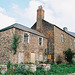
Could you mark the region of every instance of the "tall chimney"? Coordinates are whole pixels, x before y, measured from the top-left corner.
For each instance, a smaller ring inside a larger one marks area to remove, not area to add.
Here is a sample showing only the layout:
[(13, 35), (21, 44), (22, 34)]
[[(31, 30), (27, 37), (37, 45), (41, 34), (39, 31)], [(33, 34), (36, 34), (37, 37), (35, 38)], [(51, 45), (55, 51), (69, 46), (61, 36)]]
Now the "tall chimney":
[(37, 31), (42, 32), (42, 19), (44, 19), (44, 11), (42, 7), (42, 5), (38, 7), (37, 12), (37, 26), (36, 27)]

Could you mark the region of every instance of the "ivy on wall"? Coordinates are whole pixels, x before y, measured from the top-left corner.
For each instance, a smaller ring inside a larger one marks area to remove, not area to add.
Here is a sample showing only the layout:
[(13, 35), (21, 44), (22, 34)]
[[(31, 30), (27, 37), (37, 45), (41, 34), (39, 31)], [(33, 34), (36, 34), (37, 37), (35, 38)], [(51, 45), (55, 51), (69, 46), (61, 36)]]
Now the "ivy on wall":
[(14, 34), (13, 35), (13, 39), (12, 46), (11, 46), (14, 51), (14, 56), (16, 54), (17, 50), (17, 48), (19, 44), (21, 41), (20, 40), (21, 36), (20, 36), (16, 33)]

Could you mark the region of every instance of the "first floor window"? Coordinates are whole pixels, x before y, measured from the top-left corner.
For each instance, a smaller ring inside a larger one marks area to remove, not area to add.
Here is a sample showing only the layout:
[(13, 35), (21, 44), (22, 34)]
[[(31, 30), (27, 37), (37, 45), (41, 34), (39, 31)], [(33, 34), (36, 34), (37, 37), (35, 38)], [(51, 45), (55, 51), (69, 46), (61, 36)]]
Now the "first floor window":
[(44, 39), (40, 37), (39, 40), (39, 45), (42, 46), (43, 40)]
[(26, 33), (24, 33), (24, 42), (27, 43), (28, 43), (28, 34)]

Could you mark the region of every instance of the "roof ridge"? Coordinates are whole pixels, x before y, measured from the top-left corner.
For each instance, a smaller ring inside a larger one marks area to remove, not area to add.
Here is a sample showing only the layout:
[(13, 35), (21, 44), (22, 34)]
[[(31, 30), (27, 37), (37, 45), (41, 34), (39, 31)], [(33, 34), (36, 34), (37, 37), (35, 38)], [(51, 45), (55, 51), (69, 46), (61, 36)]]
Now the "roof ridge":
[(20, 29), (31, 33), (35, 34), (39, 36), (46, 37), (46, 36), (39, 32), (35, 30), (25, 26), (18, 23), (14, 23), (16, 24), (13, 24), (0, 30), (0, 32), (10, 29), (14, 27), (18, 29)]
[(54, 24), (48, 22), (48, 21), (41, 19), (44, 21), (49, 24), (54, 26), (58, 28), (64, 32), (75, 38), (75, 36), (67, 32), (66, 32), (61, 28)]

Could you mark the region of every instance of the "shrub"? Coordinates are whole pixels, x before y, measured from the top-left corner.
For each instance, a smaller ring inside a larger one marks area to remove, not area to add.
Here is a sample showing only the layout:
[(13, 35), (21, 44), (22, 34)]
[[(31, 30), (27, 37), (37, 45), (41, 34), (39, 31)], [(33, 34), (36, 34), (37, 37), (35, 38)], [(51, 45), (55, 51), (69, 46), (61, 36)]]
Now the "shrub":
[(12, 61), (8, 61), (7, 66), (7, 72), (4, 74), (7, 75), (13, 74), (14, 70), (13, 71), (13, 66), (11, 62)]
[(11, 66), (11, 62), (9, 61), (8, 60), (7, 66), (7, 70), (9, 70)]
[(0, 75), (2, 70), (0, 67)]
[(14, 67), (17, 68), (18, 66), (18, 64), (14, 64)]
[(38, 61), (36, 59), (35, 64), (36, 65), (38, 65)]
[(70, 48), (62, 53), (66, 54), (65, 55), (65, 60), (66, 58), (67, 62), (72, 63), (72, 59), (73, 59), (75, 53), (73, 52), (72, 51)]
[(14, 74), (18, 74), (19, 73), (23, 74), (24, 73), (24, 69), (20, 67), (17, 67), (14, 72)]
[(34, 75), (47, 75), (47, 71), (44, 70), (44, 69), (41, 69), (37, 70), (35, 73), (34, 71)]
[(25, 63), (28, 64), (33, 64), (35, 63), (29, 62)]
[(20, 63), (18, 64), (20, 65), (24, 65), (24, 63), (22, 62)]

